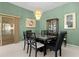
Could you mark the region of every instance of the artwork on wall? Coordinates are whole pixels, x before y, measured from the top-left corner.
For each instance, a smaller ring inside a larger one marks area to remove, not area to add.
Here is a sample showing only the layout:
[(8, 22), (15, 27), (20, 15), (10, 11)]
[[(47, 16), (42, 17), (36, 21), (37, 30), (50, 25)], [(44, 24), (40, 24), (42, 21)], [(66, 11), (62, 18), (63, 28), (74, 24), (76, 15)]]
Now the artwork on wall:
[(33, 19), (26, 19), (26, 27), (32, 28), (30, 27), (36, 27), (36, 21)]
[(64, 29), (76, 29), (76, 17), (75, 13), (68, 13), (70, 14), (65, 14), (64, 17)]

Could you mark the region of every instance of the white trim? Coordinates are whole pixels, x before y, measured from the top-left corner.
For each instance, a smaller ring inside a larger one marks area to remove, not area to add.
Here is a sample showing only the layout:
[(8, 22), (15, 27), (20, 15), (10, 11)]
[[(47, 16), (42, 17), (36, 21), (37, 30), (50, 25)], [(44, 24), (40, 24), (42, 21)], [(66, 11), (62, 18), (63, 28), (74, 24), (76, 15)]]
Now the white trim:
[(18, 16), (12, 15), (1, 13), (0, 14), (1, 15), (5, 15), (15, 17), (20, 17)]
[(79, 46), (70, 44), (67, 44), (67, 46), (78, 47), (79, 49)]
[(2, 26), (2, 16), (0, 16), (0, 47), (2, 44), (2, 34), (1, 36), (2, 32), (2, 28), (1, 30)]

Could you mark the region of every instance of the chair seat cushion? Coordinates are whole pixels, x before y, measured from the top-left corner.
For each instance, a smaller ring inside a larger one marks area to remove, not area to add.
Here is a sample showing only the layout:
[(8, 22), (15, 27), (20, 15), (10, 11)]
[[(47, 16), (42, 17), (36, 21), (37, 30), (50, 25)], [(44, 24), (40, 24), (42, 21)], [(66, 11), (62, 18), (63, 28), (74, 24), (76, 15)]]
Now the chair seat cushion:
[(43, 47), (44, 45), (44, 44), (37, 42), (37, 48)]
[[(44, 44), (37, 42), (36, 41), (37, 45), (37, 48), (43, 47), (44, 45)], [(35, 48), (35, 45), (33, 45), (31, 46)]]

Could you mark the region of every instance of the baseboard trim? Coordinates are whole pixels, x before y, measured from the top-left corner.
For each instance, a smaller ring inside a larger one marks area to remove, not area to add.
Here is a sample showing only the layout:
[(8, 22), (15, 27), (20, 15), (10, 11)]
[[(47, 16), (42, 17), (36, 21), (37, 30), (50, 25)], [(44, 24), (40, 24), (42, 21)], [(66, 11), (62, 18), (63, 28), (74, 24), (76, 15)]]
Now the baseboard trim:
[(77, 47), (79, 48), (79, 46), (70, 44), (67, 44), (68, 46)]

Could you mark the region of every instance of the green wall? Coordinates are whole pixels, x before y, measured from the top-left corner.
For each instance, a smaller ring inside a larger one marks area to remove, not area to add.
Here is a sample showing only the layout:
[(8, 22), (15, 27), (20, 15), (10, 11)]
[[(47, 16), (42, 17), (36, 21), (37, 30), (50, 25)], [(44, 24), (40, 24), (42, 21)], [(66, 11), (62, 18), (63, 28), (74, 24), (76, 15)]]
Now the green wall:
[[(75, 12), (76, 14), (77, 28), (74, 30), (70, 29), (72, 30), (67, 30), (68, 31), (68, 43), (70, 44), (79, 45), (79, 35), (78, 37), (79, 33), (79, 25), (78, 27), (79, 23), (79, 4), (75, 2), (76, 3), (68, 3), (59, 7), (56, 8), (43, 13), (43, 14), (40, 21), (37, 21), (37, 26), (36, 24), (37, 27), (32, 30), (36, 30), (34, 31), (39, 32), (41, 31), (39, 30), (46, 29), (46, 20), (48, 19), (55, 18), (59, 18), (59, 30), (65, 30), (67, 29), (64, 29), (64, 16), (65, 14)], [(22, 33), (23, 31), (29, 29), (25, 27), (25, 22), (26, 18), (33, 18), (34, 20), (34, 17), (33, 12), (20, 7), (14, 5), (7, 2), (0, 2), (0, 13), (8, 14), (18, 16), (20, 16), (20, 24), (19, 22), (20, 28), (20, 39), (22, 39)]]
[[(12, 15), (19, 16), (20, 18), (19, 27), (20, 25), (20, 33), (19, 31), (20, 35), (20, 40), (22, 40), (23, 34), (22, 36), (22, 32), (28, 29), (28, 28), (25, 27), (25, 22), (26, 18), (33, 18), (34, 20), (34, 17), (32, 16), (34, 16), (32, 11), (27, 10), (23, 8), (17, 6), (9, 3), (7, 2), (0, 2), (0, 13), (2, 13)], [(34, 28), (33, 30), (35, 30)]]
[[(58, 18), (59, 20), (59, 30), (67, 30), (68, 32), (68, 43), (71, 44), (75, 45), (79, 45), (79, 25), (78, 27), (79, 23), (79, 3), (75, 3), (77, 2), (73, 3), (68, 3), (59, 7), (56, 8), (43, 13), (41, 20), (39, 21), (38, 28), (37, 27), (38, 31), (39, 31), (43, 29), (46, 29), (46, 21), (47, 19)], [(76, 13), (76, 16), (77, 28), (73, 30), (74, 29), (64, 29), (64, 15), (68, 13), (71, 13), (74, 12)], [(51, 5), (51, 7), (52, 7), (52, 6)]]

